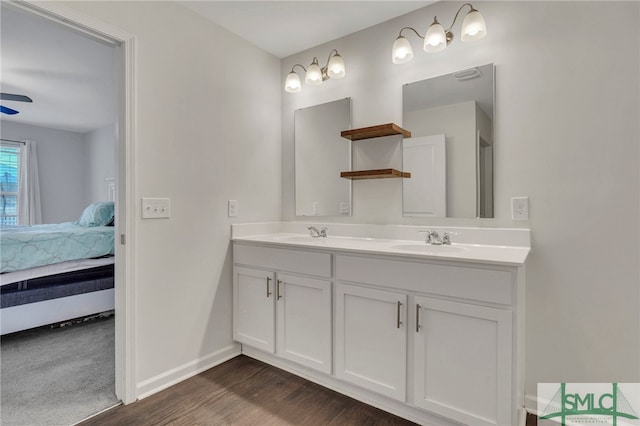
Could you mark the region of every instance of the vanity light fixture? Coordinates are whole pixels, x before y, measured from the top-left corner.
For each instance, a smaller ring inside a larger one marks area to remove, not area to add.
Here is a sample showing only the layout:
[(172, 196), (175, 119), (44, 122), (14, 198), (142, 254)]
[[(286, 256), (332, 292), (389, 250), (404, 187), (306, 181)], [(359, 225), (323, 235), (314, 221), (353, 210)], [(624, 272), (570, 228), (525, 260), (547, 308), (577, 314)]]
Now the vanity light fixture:
[(305, 72), (305, 84), (313, 86), (319, 86), (326, 80), (330, 78), (336, 79), (343, 78), (346, 72), (343, 58), (339, 54), (337, 50), (333, 49), (330, 53), (326, 65), (321, 68), (316, 57), (314, 57), (311, 64), (306, 68), (299, 64), (295, 64), (286, 78), (285, 83), (285, 91), (289, 93), (299, 93), (302, 89), (301, 79), (295, 71), (296, 66), (302, 68)]
[(469, 3), (464, 3), (458, 10), (449, 28), (445, 30), (435, 16), (433, 22), (427, 30), (424, 36), (420, 35), (417, 30), (411, 27), (403, 27), (393, 45), (392, 52), (392, 59), (393, 63), (398, 64), (409, 62), (413, 57), (413, 51), (409, 42), (402, 34), (402, 30), (411, 30), (419, 37), (424, 40), (423, 47), (424, 51), (431, 53), (439, 52), (445, 49), (453, 39), (453, 34), (451, 30), (456, 21), (459, 14), (465, 6), (469, 6), (470, 10), (465, 17), (462, 26), (461, 39), (463, 42), (479, 40), (486, 35), (486, 24), (482, 15)]

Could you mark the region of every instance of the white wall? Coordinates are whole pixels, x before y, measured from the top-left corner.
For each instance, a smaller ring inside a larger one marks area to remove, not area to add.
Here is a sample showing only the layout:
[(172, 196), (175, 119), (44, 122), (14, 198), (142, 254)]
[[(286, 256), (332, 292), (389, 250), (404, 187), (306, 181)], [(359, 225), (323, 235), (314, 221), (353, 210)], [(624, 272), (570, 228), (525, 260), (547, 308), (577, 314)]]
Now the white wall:
[(2, 121), (1, 132), (2, 138), (17, 140), (29, 139), (37, 142), (38, 160), (43, 223), (59, 223), (77, 220), (86, 206), (84, 191), (87, 171), (84, 159), (85, 154), (82, 134), (6, 121)]
[[(336, 47), (346, 61), (347, 77), (315, 87), (304, 86), (300, 94), (282, 94), (283, 218), (295, 221), (293, 193), (293, 111), (298, 108), (351, 96), (354, 128), (390, 122), (402, 123), (402, 85), (486, 63), (496, 64), (495, 193), (495, 219), (426, 219), (401, 217), (401, 180), (353, 182), (354, 217), (333, 219), (343, 222), (532, 227), (533, 247), (527, 266), (526, 393), (535, 397), (537, 382), (635, 382), (640, 381), (639, 206), (639, 97), (640, 5), (636, 2), (482, 2), (477, 6), (487, 20), (488, 36), (474, 45), (459, 41), (459, 24), (455, 24), (456, 38), (446, 50), (436, 55), (422, 52), (418, 38), (408, 35), (416, 53), (412, 63), (392, 65), (390, 49), (401, 27), (410, 25), (423, 31), (434, 15), (449, 23), (460, 3), (441, 2), (415, 12), (282, 60), (280, 85), (294, 63), (309, 64), (313, 56), (324, 57)], [(510, 197), (530, 196), (530, 221), (517, 223), (510, 219)], [(616, 31), (593, 31), (597, 28), (610, 28)]]
[[(136, 376), (139, 391), (161, 384), (166, 374), (178, 376), (219, 351), (235, 347), (232, 342), (232, 285), (230, 241), (231, 220), (227, 216), (227, 199), (239, 200), (239, 216), (232, 221), (245, 222), (280, 220), (281, 215), (280, 88), (280, 61), (176, 3), (175, 2), (68, 2), (66, 6), (130, 33), (136, 37), (136, 126), (135, 197), (169, 197), (171, 201), (171, 218), (167, 220), (136, 220), (135, 266), (136, 320), (135, 340)], [(140, 218), (140, 204), (135, 206), (136, 216)]]
[(108, 200), (107, 187), (107, 181), (104, 179), (111, 179), (115, 178), (115, 160), (116, 138), (114, 125), (109, 125), (84, 134), (83, 139), (85, 146), (85, 160), (87, 176), (86, 175), (85, 200), (87, 205), (94, 202), (103, 201)]

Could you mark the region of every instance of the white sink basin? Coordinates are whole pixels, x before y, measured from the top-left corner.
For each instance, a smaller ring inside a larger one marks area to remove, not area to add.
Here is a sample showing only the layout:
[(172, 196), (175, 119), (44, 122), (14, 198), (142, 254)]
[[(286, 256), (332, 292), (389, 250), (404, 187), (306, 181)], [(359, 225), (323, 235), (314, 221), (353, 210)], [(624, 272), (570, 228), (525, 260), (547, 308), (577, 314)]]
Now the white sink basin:
[(272, 240), (284, 242), (299, 243), (321, 242), (327, 238), (323, 237), (312, 237), (308, 235), (282, 235), (278, 236), (274, 236)]
[(459, 253), (467, 250), (466, 248), (457, 246), (445, 245), (432, 245), (424, 243), (418, 243), (414, 244), (401, 244), (390, 246), (398, 250), (415, 252), (433, 254), (444, 254)]
[(378, 245), (385, 245), (389, 244), (390, 240), (370, 238), (345, 237), (339, 236), (317, 237), (312, 237), (309, 235), (290, 234), (286, 235), (277, 235), (270, 237), (273, 241), (288, 243), (305, 243), (328, 244), (343, 246), (351, 246), (356, 245), (360, 247), (364, 244), (369, 245), (375, 244)]

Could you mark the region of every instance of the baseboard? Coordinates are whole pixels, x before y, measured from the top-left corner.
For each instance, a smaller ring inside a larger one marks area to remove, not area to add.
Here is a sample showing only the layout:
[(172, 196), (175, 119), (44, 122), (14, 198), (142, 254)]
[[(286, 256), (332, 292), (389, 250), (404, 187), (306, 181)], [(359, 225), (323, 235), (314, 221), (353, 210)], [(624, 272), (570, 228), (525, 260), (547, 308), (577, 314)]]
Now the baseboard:
[(241, 350), (240, 345), (233, 343), (225, 348), (203, 357), (197, 359), (146, 380), (137, 384), (136, 389), (137, 399), (142, 399), (154, 394), (224, 362), (241, 354)]
[(534, 415), (539, 416), (538, 407), (538, 400), (536, 395), (533, 395), (525, 394), (525, 408), (528, 414), (529, 413), (534, 414)]
[(118, 401), (117, 403), (113, 405), (101, 410), (98, 412), (78, 421), (77, 422), (70, 425), (71, 426), (75, 426), (79, 425), (84, 422), (95, 417), (97, 417), (104, 413), (122, 405), (123, 405), (122, 401)]

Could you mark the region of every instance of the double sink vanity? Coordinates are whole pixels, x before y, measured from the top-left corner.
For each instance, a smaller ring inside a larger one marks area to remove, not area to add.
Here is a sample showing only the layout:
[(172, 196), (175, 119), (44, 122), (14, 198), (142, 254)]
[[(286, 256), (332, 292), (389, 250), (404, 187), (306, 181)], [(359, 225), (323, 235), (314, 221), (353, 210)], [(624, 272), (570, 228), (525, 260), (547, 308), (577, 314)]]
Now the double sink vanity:
[[(422, 424), (514, 425), (523, 424), (524, 263), (530, 249), (529, 229), (505, 229), (365, 225), (275, 222), (271, 223), (233, 225), (233, 337), (241, 344), (243, 353), (400, 416)], [(427, 244), (424, 231), (437, 232), (439, 238), (447, 233), (452, 244)], [(327, 227), (326, 236), (310, 236), (309, 226)]]

